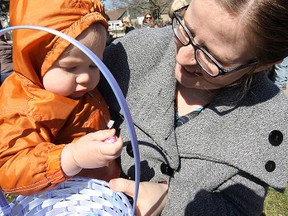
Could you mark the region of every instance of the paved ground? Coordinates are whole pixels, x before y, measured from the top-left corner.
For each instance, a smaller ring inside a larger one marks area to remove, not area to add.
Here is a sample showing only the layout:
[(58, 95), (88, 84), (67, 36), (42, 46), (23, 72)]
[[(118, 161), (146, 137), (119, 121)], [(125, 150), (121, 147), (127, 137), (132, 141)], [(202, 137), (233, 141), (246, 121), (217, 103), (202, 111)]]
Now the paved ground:
[(288, 97), (288, 84), (287, 82), (286, 89), (287, 90), (284, 90), (285, 95)]

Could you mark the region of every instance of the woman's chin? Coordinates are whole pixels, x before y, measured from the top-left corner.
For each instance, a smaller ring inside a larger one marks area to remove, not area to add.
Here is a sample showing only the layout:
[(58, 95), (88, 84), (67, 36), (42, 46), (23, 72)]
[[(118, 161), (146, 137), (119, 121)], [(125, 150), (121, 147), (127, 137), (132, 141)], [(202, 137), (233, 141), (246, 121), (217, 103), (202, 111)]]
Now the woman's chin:
[(219, 86), (212, 84), (214, 83), (209, 82), (201, 75), (199, 75), (195, 73), (189, 73), (188, 76), (186, 74), (180, 73), (178, 74), (176, 74), (176, 79), (180, 85), (181, 85), (186, 88), (197, 89), (214, 90), (219, 89)]
[(189, 88), (195, 88), (200, 86), (201, 78), (202, 77), (198, 77), (200, 76), (195, 74), (197, 73), (190, 73), (185, 70), (181, 70), (181, 71), (176, 72), (175, 76), (178, 82), (183, 86)]

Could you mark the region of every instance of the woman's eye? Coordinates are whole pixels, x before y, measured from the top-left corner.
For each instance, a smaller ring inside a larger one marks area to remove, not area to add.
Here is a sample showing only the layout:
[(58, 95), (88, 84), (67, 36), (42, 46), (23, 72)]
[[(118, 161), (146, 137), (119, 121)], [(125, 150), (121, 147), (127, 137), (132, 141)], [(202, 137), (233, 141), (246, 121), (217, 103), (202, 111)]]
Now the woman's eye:
[(207, 59), (207, 64), (210, 65), (215, 65), (215, 64), (211, 59)]

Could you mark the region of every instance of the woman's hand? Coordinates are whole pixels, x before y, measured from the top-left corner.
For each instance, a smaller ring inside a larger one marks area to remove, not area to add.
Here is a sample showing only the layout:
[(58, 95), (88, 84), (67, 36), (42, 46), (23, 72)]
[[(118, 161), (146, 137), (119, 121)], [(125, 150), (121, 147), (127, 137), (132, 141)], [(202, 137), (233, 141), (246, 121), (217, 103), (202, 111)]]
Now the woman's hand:
[[(146, 215), (153, 216), (160, 215), (160, 214), (165, 206), (166, 205), (168, 189), (168, 185), (167, 184), (148, 182), (141, 182), (139, 186), (139, 191), (137, 203), (136, 215), (138, 216), (142, 216)], [(113, 190), (120, 192), (122, 192), (133, 198), (134, 196), (135, 183), (134, 181), (121, 178), (116, 178), (118, 179), (112, 179), (109, 183), (109, 187)]]
[(74, 143), (67, 144), (62, 151), (61, 158), (61, 163), (62, 169), (67, 176), (73, 176), (79, 173), (83, 168), (88, 169), (98, 168), (105, 166), (109, 162), (120, 156), (123, 145), (123, 142), (121, 138), (117, 138), (111, 141), (107, 140), (109, 138), (114, 136), (117, 130), (114, 129), (107, 130), (103, 130), (88, 134), (84, 136), (79, 139)]

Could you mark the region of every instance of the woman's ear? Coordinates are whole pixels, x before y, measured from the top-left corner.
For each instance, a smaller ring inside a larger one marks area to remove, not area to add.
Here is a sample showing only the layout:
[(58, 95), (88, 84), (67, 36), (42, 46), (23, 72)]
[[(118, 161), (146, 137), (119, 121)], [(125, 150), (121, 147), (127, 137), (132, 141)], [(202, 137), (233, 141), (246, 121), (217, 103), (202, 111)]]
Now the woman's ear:
[(278, 64), (282, 62), (283, 60), (283, 59), (276, 62), (272, 63), (262, 64), (257, 65), (255, 71), (254, 69), (254, 73), (256, 72), (260, 72), (268, 69), (272, 67), (276, 64)]

